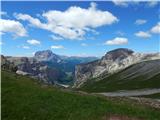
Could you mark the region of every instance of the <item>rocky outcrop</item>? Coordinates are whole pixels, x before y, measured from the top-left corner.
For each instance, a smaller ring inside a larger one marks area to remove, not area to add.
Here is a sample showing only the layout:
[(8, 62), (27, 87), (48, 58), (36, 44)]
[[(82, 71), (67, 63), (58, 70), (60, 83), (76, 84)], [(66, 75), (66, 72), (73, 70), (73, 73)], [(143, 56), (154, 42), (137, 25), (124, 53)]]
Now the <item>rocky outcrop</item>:
[(0, 60), (1, 64), (0, 62), (1, 66), (1, 69), (4, 70), (15, 72), (16, 72), (18, 68), (17, 67), (14, 63), (9, 61), (2, 55), (1, 56), (1, 62)]
[[(75, 75), (75, 82), (73, 87), (79, 87), (85, 82), (89, 79), (98, 77), (105, 74), (105, 75), (109, 75), (113, 73), (117, 72), (133, 64), (144, 61), (148, 60), (159, 59), (160, 59), (160, 54), (158, 53), (152, 54), (148, 54), (136, 53), (133, 51), (128, 49), (122, 48), (107, 52), (105, 56), (104, 56), (99, 60), (85, 64), (81, 64), (76, 66)], [(97, 78), (96, 80), (98, 80)]]

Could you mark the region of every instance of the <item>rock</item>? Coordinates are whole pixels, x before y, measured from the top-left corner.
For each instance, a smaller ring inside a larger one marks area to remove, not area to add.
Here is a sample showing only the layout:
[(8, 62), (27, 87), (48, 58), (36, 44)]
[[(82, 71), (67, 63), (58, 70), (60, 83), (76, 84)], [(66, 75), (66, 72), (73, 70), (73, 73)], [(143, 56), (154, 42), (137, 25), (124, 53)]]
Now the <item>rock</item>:
[(57, 63), (61, 61), (61, 60), (60, 56), (59, 56), (55, 54), (50, 50), (43, 50), (45, 51), (40, 51), (36, 52), (34, 58), (38, 61), (49, 61), (56, 62)]
[(7, 60), (6, 57), (5, 58), (2, 54), (1, 57), (1, 69), (4, 70), (15, 72), (17, 71), (17, 67), (14, 63)]

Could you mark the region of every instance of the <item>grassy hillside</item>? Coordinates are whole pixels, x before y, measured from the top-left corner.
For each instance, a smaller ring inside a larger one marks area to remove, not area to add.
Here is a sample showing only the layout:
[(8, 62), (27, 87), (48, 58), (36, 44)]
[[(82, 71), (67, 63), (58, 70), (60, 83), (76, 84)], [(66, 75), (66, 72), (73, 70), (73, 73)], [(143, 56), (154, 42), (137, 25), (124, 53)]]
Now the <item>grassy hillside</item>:
[(138, 103), (131, 104), (130, 102), (125, 102), (118, 100), (116, 101), (97, 96), (85, 95), (67, 91), (56, 89), (58, 88), (49, 87), (38, 83), (34, 80), (24, 76), (20, 76), (10, 72), (2, 71), (2, 99), (2, 111), (1, 115), (3, 120), (104, 120), (104, 116), (113, 115), (126, 115), (132, 117), (142, 118), (146, 120), (160, 120), (160, 112), (158, 109), (154, 109), (140, 105), (134, 105)]
[(160, 74), (157, 75), (153, 77), (146, 80), (145, 79), (144, 80), (145, 76), (136, 77), (136, 78), (128, 80), (124, 79), (123, 80), (119, 80), (119, 73), (114, 75), (113, 75), (109, 77), (103, 79), (103, 80), (96, 82), (92, 82), (92, 80), (89, 80), (85, 85), (80, 88), (80, 90), (86, 91), (89, 92), (106, 92), (110, 91), (125, 90), (144, 89), (142, 88), (160, 88)]
[(123, 70), (108, 77), (105, 77), (100, 80), (101, 81), (96, 81), (96, 79), (100, 79), (101, 78), (96, 78), (88, 80), (80, 89), (81, 90), (89, 92), (104, 92), (111, 91), (126, 90), (130, 90), (148, 88), (160, 88), (160, 74), (158, 69), (159, 69), (157, 65), (157, 68), (155, 63), (154, 66), (149, 66), (152, 68), (147, 68), (147, 65), (152, 64), (151, 62), (145, 62), (130, 66), (127, 68)]

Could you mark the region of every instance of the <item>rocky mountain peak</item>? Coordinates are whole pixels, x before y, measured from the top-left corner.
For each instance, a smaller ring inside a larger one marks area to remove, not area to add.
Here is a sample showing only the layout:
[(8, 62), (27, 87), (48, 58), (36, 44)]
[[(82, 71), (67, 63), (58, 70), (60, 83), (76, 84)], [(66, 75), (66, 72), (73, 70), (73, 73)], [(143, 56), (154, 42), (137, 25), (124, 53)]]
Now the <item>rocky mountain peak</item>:
[(113, 50), (106, 53), (104, 57), (101, 59), (111, 60), (115, 61), (117, 59), (123, 59), (129, 56), (130, 55), (131, 55), (135, 52), (131, 50), (126, 48), (119, 48), (114, 50)]
[(39, 61), (51, 61), (56, 62), (60, 61), (60, 57), (52, 52), (51, 50), (45, 50), (41, 51), (37, 51), (34, 56), (34, 58), (38, 60)]
[(42, 51), (38, 51), (35, 53), (35, 57), (37, 57), (46, 58), (47, 56), (47, 58), (53, 55), (53, 52), (50, 50), (44, 50)]

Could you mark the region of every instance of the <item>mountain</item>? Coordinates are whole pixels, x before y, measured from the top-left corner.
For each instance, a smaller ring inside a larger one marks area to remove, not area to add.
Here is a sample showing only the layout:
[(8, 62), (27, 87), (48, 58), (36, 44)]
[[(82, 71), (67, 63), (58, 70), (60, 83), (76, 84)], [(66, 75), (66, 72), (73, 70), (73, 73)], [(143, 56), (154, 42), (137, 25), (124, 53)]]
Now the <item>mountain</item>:
[[(8, 61), (8, 65), (11, 66), (13, 63), (16, 66), (17, 70), (15, 72), (18, 74), (24, 75), (28, 75), (34, 78), (36, 78), (45, 83), (52, 84), (56, 84), (54, 83), (62, 81), (64, 80), (65, 81), (67, 77), (67, 74), (64, 72), (58, 69), (48, 66), (42, 62), (38, 61), (37, 60), (33, 58), (21, 57), (4, 57), (2, 58)], [(2, 65), (2, 67), (4, 66), (8, 66), (6, 65)]]
[[(81, 90), (89, 92), (105, 92), (112, 91), (127, 90), (146, 89), (151, 89), (160, 88), (160, 59), (156, 59), (158, 60), (153, 60), (145, 61), (138, 63), (132, 65), (120, 71), (109, 76), (108, 75), (104, 75), (97, 77), (99, 78), (94, 78), (89, 80), (81, 86)], [(98, 81), (96, 80), (94, 79), (98, 79)]]
[(48, 60), (48, 62), (57, 63), (74, 62), (77, 64), (78, 62), (78, 64), (81, 63), (85, 63), (98, 59), (97, 57), (85, 57), (71, 56), (64, 56), (55, 54), (50, 50), (44, 50), (42, 51), (37, 51), (34, 56), (33, 58), (37, 60), (38, 61), (43, 61), (47, 62)]
[[(42, 51), (37, 51), (33, 57), (17, 57), (7, 56), (3, 56), (3, 61), (6, 61), (7, 64), (2, 64), (4, 68), (8, 68), (8, 66), (12, 66), (15, 65), (17, 69), (14, 71), (18, 74), (24, 75), (28, 75), (32, 77), (37, 78), (41, 81), (48, 84), (54, 84), (58, 85), (65, 84), (72, 84), (74, 75), (75, 65), (82, 63), (88, 62), (94, 60), (98, 58), (94, 57), (71, 57), (63, 56), (55, 54), (50, 50), (44, 50)], [(14, 65), (11, 65), (12, 64)]]
[(47, 52), (51, 53), (51, 51), (48, 50), (44, 51), (37, 52), (39, 57), (37, 58), (37, 54), (35, 54), (34, 58), (39, 59), (40, 58), (42, 57), (39, 56), (44, 56), (46, 57), (43, 57), (43, 60), (40, 61), (47, 65), (51, 67), (54, 67), (62, 70), (63, 71), (64, 71), (70, 74), (74, 74), (75, 68), (76, 65), (78, 64), (90, 62), (95, 60), (99, 58), (95, 57), (82, 57), (70, 56), (72, 57), (58, 55), (54, 54), (53, 53), (48, 56), (46, 56), (46, 53)]
[(48, 61), (56, 63), (60, 62), (61, 60), (60, 56), (59, 56), (55, 54), (50, 50), (44, 50), (42, 51), (37, 51), (34, 56), (34, 58), (38, 61)]
[[(143, 53), (137, 53), (132, 50), (124, 48), (120, 48), (108, 52), (100, 59), (99, 59), (95, 57), (79, 57), (73, 56), (71, 57), (54, 54), (52, 51), (48, 50), (41, 51), (37, 51), (33, 57), (19, 57), (5, 56), (1, 56), (2, 60), (2, 68), (12, 70), (10, 71), (15, 71), (17, 74), (28, 75), (32, 77), (37, 78), (41, 81), (48, 84), (65, 85), (73, 85), (73, 87), (78, 88), (86, 82), (91, 79), (94, 81), (98, 81), (104, 79), (102, 78), (106, 78), (111, 75), (121, 71), (130, 66), (135, 64), (153, 60), (160, 59), (160, 54), (158, 53), (147, 54)], [(141, 69), (139, 68), (137, 67), (137, 69)]]
[[(141, 53), (137, 53), (131, 50), (124, 48), (120, 48), (108, 52), (99, 60), (98, 60), (84, 64), (81, 64), (76, 66), (75, 75), (75, 79), (74, 86), (72, 87), (77, 87), (77, 88), (84, 84), (88, 79), (96, 78), (102, 76), (102, 78), (105, 74), (105, 76), (109, 76), (110, 75), (126, 68), (130, 66), (131, 65), (144, 61), (152, 60), (156, 59), (160, 59), (160, 55), (159, 53), (147, 54)], [(98, 80), (100, 79), (96, 79), (94, 80)]]
[(47, 65), (48, 66), (53, 67), (59, 69), (61, 69), (63, 71), (71, 74), (74, 73), (75, 69), (75, 67), (76, 65), (81, 63), (85, 63), (96, 60), (97, 59), (99, 58), (93, 57), (82, 57), (70, 56), (72, 57), (58, 55), (53, 53), (51, 50), (44, 50), (42, 51), (37, 51), (34, 56), (33, 58), (40, 62), (41, 62)]

